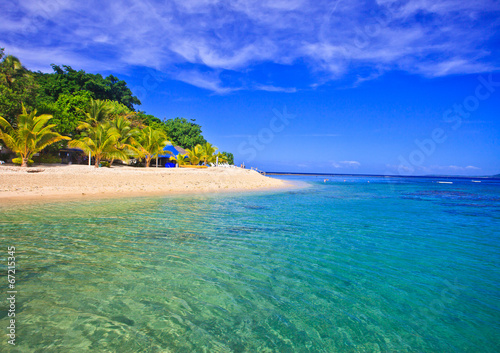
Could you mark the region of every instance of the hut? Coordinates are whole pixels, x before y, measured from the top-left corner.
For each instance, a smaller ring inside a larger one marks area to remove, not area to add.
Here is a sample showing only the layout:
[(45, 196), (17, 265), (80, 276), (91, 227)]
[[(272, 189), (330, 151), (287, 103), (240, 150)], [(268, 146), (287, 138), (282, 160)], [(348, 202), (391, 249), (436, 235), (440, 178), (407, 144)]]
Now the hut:
[(175, 156), (175, 157), (180, 154), (183, 155), (187, 154), (186, 150), (179, 146), (175, 146), (171, 144), (169, 144), (164, 147), (163, 151), (166, 152), (163, 154), (158, 156), (158, 166), (163, 166), (168, 168), (172, 168), (176, 167), (176, 163), (171, 161), (170, 162), (170, 157)]
[(61, 163), (64, 164), (84, 164), (88, 163), (88, 155), (87, 157), (83, 150), (76, 148), (65, 148), (60, 150), (59, 151), (59, 156), (61, 159)]

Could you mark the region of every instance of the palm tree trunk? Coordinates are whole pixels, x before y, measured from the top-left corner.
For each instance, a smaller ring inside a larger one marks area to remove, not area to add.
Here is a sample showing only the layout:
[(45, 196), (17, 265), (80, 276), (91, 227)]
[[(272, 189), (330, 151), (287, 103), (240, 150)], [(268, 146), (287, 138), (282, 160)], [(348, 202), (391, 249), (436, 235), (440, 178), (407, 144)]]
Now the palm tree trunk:
[(22, 162), (21, 167), (28, 167), (28, 158), (22, 158)]
[(150, 166), (150, 164), (151, 158), (146, 158), (146, 167), (149, 168)]
[(98, 168), (99, 166), (100, 160), (101, 159), (97, 157), (97, 154), (95, 157), (95, 168)]
[(111, 159), (109, 167), (110, 166), (111, 167), (113, 163), (114, 159)]

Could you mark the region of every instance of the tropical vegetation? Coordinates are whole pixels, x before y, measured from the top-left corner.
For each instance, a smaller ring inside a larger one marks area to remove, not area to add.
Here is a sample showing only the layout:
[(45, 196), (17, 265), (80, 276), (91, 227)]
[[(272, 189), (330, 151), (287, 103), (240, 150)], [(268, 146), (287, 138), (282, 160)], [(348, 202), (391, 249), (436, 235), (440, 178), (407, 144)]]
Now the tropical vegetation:
[(120, 159), (124, 161), (128, 160), (128, 157), (124, 150), (119, 149), (117, 146), (117, 142), (120, 136), (119, 131), (108, 122), (99, 124), (96, 127), (86, 122), (82, 122), (79, 126), (80, 129), (84, 129), (79, 139), (71, 140), (68, 144), (70, 147), (82, 149), (85, 153), (90, 153), (95, 160), (95, 167), (98, 168), (102, 159)]
[[(136, 152), (135, 145), (137, 144), (136, 139), (140, 134), (140, 130), (132, 127), (132, 123), (123, 115), (118, 116), (110, 122), (111, 126), (115, 128), (118, 133), (118, 137), (116, 141), (115, 146), (120, 150), (124, 151), (128, 155), (132, 155)], [(110, 166), (113, 164), (114, 158), (110, 159)]]
[[(35, 148), (23, 153), (26, 164), (34, 153), (42, 151), (42, 156), (37, 160), (59, 160), (58, 151), (66, 147), (79, 148), (94, 157), (96, 166), (105, 159), (112, 164), (115, 159), (126, 161), (132, 158), (144, 161), (147, 167), (159, 154), (165, 154), (162, 150), (167, 142), (187, 150), (187, 158), (181, 158), (180, 163), (203, 164), (215, 163), (218, 155), (220, 161), (233, 162), (232, 153), (220, 152), (203, 137), (201, 126), (197, 124), (195, 119), (176, 118), (162, 120), (143, 111), (135, 110), (141, 103), (125, 82), (112, 75), (105, 77), (99, 74), (93, 74), (64, 65), (52, 65), (53, 73), (33, 72), (24, 67), (17, 57), (5, 54), (4, 49), (0, 48), (0, 115), (2, 119), (3, 136), (15, 134), (19, 121), (28, 119), (31, 115), (34, 120), (37, 111), (48, 130), (44, 130), (49, 137), (40, 138), (39, 132), (32, 130), (33, 139), (39, 139)], [(26, 126), (21, 129), (41, 129), (41, 125)], [(4, 141), (4, 145), (20, 156), (19, 147), (15, 151)], [(45, 144), (47, 138), (51, 143)]]
[(11, 55), (5, 56), (3, 49), (0, 49), (0, 78), (0, 115), (12, 125), (15, 125), (18, 115), (23, 113), (23, 105), (29, 110), (35, 109), (35, 99), (37, 90), (37, 86), (34, 77), (25, 69), (17, 58)]
[(186, 149), (187, 154), (189, 161), (191, 165), (199, 165), (199, 164), (204, 156), (204, 152), (203, 147), (199, 144), (190, 149)]
[(46, 114), (37, 116), (37, 112), (35, 109), (30, 113), (27, 112), (26, 108), (22, 107), (23, 111), (18, 116), (15, 127), (3, 117), (0, 117), (0, 138), (10, 150), (17, 154), (19, 163), (23, 167), (27, 167), (29, 163), (32, 163), (31, 157), (48, 146), (62, 140), (70, 140), (70, 138), (61, 135), (54, 131), (55, 124), (48, 124), (52, 116)]
[(180, 153), (176, 156), (172, 156), (168, 159), (171, 159), (169, 160), (180, 166), (186, 165), (190, 162), (189, 161), (187, 158), (187, 154), (182, 154)]
[(225, 152), (219, 152), (217, 147), (207, 142), (203, 145), (199, 144), (192, 149), (186, 149), (187, 154), (185, 155), (187, 160), (192, 165), (198, 165), (201, 163), (205, 165), (219, 163), (228, 163), (233, 164), (233, 159), (232, 154)]
[(138, 158), (145, 160), (145, 166), (149, 168), (150, 163), (153, 158), (158, 158), (158, 156), (164, 153), (163, 149), (170, 141), (168, 140), (166, 134), (162, 131), (148, 126), (141, 130), (139, 135), (136, 141), (135, 148)]
[(216, 162), (216, 152), (219, 149), (208, 142), (204, 143), (206, 144), (201, 145), (201, 148), (203, 152), (202, 155), (201, 162), (206, 165), (207, 164)]

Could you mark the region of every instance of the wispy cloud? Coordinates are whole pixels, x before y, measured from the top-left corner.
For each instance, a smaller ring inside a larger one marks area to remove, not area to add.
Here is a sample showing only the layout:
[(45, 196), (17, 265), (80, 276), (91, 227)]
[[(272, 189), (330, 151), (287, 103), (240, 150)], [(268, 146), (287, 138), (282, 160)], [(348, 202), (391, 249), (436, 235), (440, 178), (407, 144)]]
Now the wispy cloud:
[(91, 57), (87, 58), (80, 55), (76, 52), (69, 51), (64, 48), (52, 47), (42, 49), (44, 50), (34, 51), (27, 47), (21, 47), (14, 44), (7, 46), (2, 44), (0, 39), (0, 47), (6, 46), (6, 51), (10, 54), (14, 54), (22, 59), (23, 65), (34, 71), (52, 72), (51, 64), (62, 65), (68, 65), (73, 66), (78, 69), (83, 68), (91, 69), (94, 71), (120, 71), (125, 69), (126, 64), (121, 62), (110, 62)]
[(361, 163), (357, 161), (342, 161), (338, 162), (332, 162), (332, 166), (335, 168), (352, 168), (356, 169), (356, 168), (360, 167)]
[(482, 169), (480, 168), (472, 165), (466, 166), (449, 165), (445, 166), (433, 165), (426, 168), (427, 171), (436, 172), (450, 172), (448, 173), (457, 172), (468, 172), (480, 170)]
[(398, 174), (398, 173), (419, 175), (432, 174), (464, 175), (473, 174), (481, 170), (481, 168), (471, 165), (466, 166), (448, 165), (415, 166), (410, 167), (403, 165), (386, 165), (389, 174)]
[(216, 71), (214, 72), (203, 73), (199, 71), (193, 70), (182, 70), (175, 73), (174, 72), (173, 77), (178, 80), (198, 87), (207, 89), (216, 93), (221, 94), (227, 93), (240, 89), (236, 87), (224, 87), (222, 82)]
[(271, 92), (276, 92), (293, 93), (297, 91), (298, 90), (294, 87), (279, 87), (267, 85), (257, 85), (254, 87), (258, 90), (266, 91)]
[(470, 166), (462, 167), (453, 165), (449, 165), (451, 166), (445, 167), (443, 168), (446, 169), (458, 171), (465, 171), (476, 170), (480, 170), (481, 168), (469, 165)]
[[(198, 0), (148, 1), (118, 0), (114, 2), (58, 0), (43, 2), (35, 0), (14, 1), (3, 4), (0, 14), (0, 46), (5, 46), (8, 52), (18, 56), (31, 68), (49, 70), (52, 62), (88, 69), (107, 68), (121, 71), (132, 65), (145, 66), (169, 73), (170, 77), (217, 93), (226, 93), (240, 89), (260, 90), (291, 93), (300, 88), (301, 81), (285, 85), (278, 79), (256, 79), (250, 73), (266, 64), (294, 65), (298, 62), (305, 63), (312, 86), (339, 79), (349, 79), (356, 85), (392, 70), (399, 70), (431, 77), (482, 72), (496, 69), (500, 66), (490, 40), (500, 27), (500, 2), (493, 0), (461, 1), (457, 0), (406, 0), (348, 1), (278, 0), (267, 2), (256, 0)], [(188, 70), (174, 71), (183, 65), (196, 65)], [(360, 68), (366, 73), (362, 77), (356, 74)]]

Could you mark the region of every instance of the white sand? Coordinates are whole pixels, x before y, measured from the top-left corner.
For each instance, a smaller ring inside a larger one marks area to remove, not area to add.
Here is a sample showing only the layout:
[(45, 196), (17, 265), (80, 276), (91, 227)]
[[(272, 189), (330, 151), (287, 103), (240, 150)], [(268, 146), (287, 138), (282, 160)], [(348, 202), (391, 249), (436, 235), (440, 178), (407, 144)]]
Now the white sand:
[(291, 187), (289, 183), (279, 180), (263, 176), (255, 171), (238, 168), (212, 168), (198, 169), (176, 168), (137, 168), (125, 166), (114, 166), (110, 168), (98, 168), (81, 165), (44, 165), (28, 168), (0, 165), (0, 202), (4, 203), (13, 201), (26, 200), (52, 200), (56, 198), (65, 199), (69, 198), (110, 197), (162, 194), (196, 193), (209, 192), (256, 190)]

